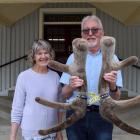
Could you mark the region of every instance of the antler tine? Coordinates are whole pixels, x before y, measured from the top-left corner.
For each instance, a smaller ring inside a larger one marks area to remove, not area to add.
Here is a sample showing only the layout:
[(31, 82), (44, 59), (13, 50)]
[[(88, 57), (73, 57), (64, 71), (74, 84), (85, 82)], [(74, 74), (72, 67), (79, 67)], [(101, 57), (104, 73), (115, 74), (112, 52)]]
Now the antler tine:
[(125, 109), (129, 108), (140, 105), (140, 95), (138, 96), (137, 96), (131, 99), (125, 100), (116, 101), (115, 100), (116, 106), (117, 104), (116, 109), (120, 110), (121, 109)]
[[(116, 101), (109, 97), (106, 99), (104, 99), (106, 100), (102, 102), (102, 106), (100, 108), (100, 112), (102, 116), (106, 119), (110, 121), (120, 128), (121, 129), (129, 133), (133, 134), (140, 135), (140, 130), (133, 127), (127, 124), (121, 120), (117, 117), (114, 111), (117, 109), (121, 108), (122, 109), (121, 107), (118, 107), (118, 104), (121, 102), (123, 105), (123, 101)], [(124, 100), (124, 104), (126, 103)]]
[(65, 72), (69, 73), (69, 66), (58, 62), (53, 60), (51, 60), (48, 62), (48, 66), (53, 69), (61, 72)]
[[(103, 54), (103, 63), (102, 70), (100, 75), (99, 86), (99, 92), (102, 96), (103, 95), (109, 92), (109, 85), (103, 78), (104, 73), (113, 70), (119, 70), (124, 67), (134, 64), (138, 61), (138, 58), (136, 56), (132, 56), (120, 62), (116, 63), (113, 62), (113, 57), (115, 49), (115, 39), (114, 39), (111, 37), (103, 37), (101, 41), (102, 48)], [(115, 111), (118, 109), (122, 109), (130, 107), (134, 107), (136, 105), (140, 104), (140, 97), (136, 97), (136, 98), (125, 101), (117, 101), (113, 100), (110, 96), (108, 96), (104, 98), (101, 98), (100, 113), (104, 118), (110, 121), (123, 130), (127, 131), (128, 132), (133, 134), (140, 135), (140, 130), (133, 127), (127, 124), (121, 120), (117, 117), (114, 111)], [(107, 92), (104, 92), (105, 91)]]
[[(46, 135), (57, 132), (63, 130), (71, 125), (81, 118), (83, 117), (84, 113), (85, 112), (81, 112), (81, 109), (77, 109), (70, 117), (65, 120), (67, 121), (64, 121), (64, 122), (57, 125), (51, 128), (44, 130), (39, 130), (39, 134), (42, 135)], [(85, 110), (83, 109), (82, 109), (83, 111)]]
[(138, 58), (135, 56), (131, 56), (126, 59), (115, 64), (113, 68), (113, 70), (120, 70), (122, 68), (126, 67), (130, 65), (136, 64), (138, 62)]
[(53, 127), (46, 130), (39, 130), (39, 134), (44, 135), (45, 135), (57, 132), (62, 130), (66, 128), (72, 124), (74, 123), (85, 115), (86, 109), (86, 100), (81, 98), (78, 98), (71, 103), (72, 104), (67, 104), (55, 102), (51, 102), (40, 98), (38, 96), (35, 100), (39, 103), (43, 104), (44, 105), (48, 105), (46, 106), (52, 107), (58, 109), (67, 109), (76, 111), (70, 116), (70, 117), (66, 119), (67, 120)]
[(133, 127), (127, 124), (119, 119), (114, 112), (110, 111), (108, 112), (106, 112), (106, 117), (111, 120), (114, 124), (123, 130), (129, 133), (137, 135), (140, 135), (140, 130)]
[(39, 103), (43, 105), (51, 107), (57, 109), (63, 109), (68, 110), (66, 109), (71, 109), (71, 104), (63, 103), (57, 102), (53, 102), (43, 99), (39, 97), (36, 97), (35, 100)]

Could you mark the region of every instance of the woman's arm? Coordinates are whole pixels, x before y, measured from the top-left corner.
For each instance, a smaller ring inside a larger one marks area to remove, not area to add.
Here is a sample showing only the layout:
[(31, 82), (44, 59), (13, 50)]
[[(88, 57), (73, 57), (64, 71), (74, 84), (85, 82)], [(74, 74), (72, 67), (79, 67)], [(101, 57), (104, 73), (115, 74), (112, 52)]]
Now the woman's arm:
[(16, 140), (18, 130), (19, 126), (19, 124), (17, 123), (12, 122), (11, 125), (10, 139), (11, 140)]
[[(62, 123), (64, 116), (65, 112), (64, 114), (64, 111), (58, 111), (58, 124)], [(63, 140), (63, 138), (62, 131), (60, 131), (56, 133), (56, 140)]]
[(18, 129), (22, 120), (23, 115), (23, 111), (25, 103), (26, 95), (24, 88), (23, 80), (21, 76), (19, 75), (17, 79), (15, 90), (13, 101), (12, 105), (11, 116), (11, 127), (10, 140), (16, 140), (16, 136), (17, 136)]

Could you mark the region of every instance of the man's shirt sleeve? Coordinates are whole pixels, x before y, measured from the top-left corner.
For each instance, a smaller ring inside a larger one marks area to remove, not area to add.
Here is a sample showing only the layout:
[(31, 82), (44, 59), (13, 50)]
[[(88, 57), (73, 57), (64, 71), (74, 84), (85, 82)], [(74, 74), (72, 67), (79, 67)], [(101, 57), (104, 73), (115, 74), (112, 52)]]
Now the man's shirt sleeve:
[[(70, 76), (68, 73), (63, 72), (61, 78), (60, 79), (60, 83), (65, 84), (69, 84), (69, 80)], [(68, 65), (72, 64), (74, 59), (74, 58), (73, 54), (71, 54), (68, 59), (66, 63)]]

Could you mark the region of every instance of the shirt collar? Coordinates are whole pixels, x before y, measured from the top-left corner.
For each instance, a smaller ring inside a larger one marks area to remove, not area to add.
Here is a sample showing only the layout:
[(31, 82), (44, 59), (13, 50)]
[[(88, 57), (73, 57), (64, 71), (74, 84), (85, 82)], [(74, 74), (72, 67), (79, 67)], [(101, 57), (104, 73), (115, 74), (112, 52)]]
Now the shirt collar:
[(95, 56), (100, 54), (101, 53), (101, 49), (100, 49), (95, 53), (91, 53), (93, 52), (88, 51), (88, 54), (93, 55)]

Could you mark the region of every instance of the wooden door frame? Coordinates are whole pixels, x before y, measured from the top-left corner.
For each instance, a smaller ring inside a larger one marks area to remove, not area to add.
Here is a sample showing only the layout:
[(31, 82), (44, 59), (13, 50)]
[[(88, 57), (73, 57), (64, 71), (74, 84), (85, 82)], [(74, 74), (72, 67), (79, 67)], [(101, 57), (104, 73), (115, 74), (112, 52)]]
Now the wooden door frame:
[(44, 30), (43, 25), (46, 24), (60, 24), (64, 25), (69, 24), (81, 24), (81, 22), (45, 22), (44, 24), (43, 18), (44, 14), (64, 14), (62, 13), (69, 14), (96, 14), (96, 8), (40, 8), (39, 13), (39, 38), (41, 39), (45, 38), (43, 36), (44, 32), (43, 32)]

